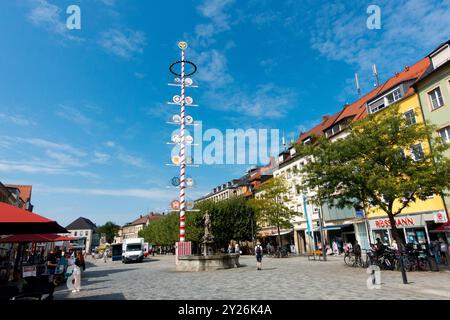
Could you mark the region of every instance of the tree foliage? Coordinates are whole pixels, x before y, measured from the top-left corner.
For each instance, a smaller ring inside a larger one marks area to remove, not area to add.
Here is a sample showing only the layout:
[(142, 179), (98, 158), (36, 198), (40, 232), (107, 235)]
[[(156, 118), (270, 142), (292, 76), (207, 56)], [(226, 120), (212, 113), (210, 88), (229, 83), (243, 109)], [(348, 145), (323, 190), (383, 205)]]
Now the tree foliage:
[(281, 239), (280, 230), (283, 228), (289, 228), (293, 226), (290, 221), (296, 213), (283, 204), (289, 200), (287, 197), (288, 188), (285, 180), (278, 177), (274, 177), (263, 184), (258, 190), (258, 195), (253, 199), (249, 200), (249, 204), (255, 211), (259, 223), (264, 223), (268, 225), (277, 227), (278, 235), (278, 244), (281, 245)]
[[(195, 206), (200, 211), (191, 211), (186, 213), (185, 220), (186, 240), (196, 243), (200, 243), (204, 234), (204, 215), (207, 210), (211, 216), (212, 232), (218, 246), (226, 246), (230, 240), (252, 240), (252, 232), (256, 233), (256, 221), (253, 216), (253, 210), (249, 208), (246, 200), (242, 197), (234, 197), (230, 199), (215, 203), (211, 201), (201, 202)], [(156, 245), (172, 245), (179, 240), (179, 213), (173, 212), (161, 219), (155, 221), (151, 221), (139, 234), (146, 241)]]
[(106, 238), (106, 240), (108, 243), (112, 243), (114, 241), (114, 237), (117, 235), (119, 230), (120, 230), (120, 226), (115, 224), (114, 222), (108, 221), (103, 225), (97, 228), (97, 233), (100, 234), (105, 234)]
[(247, 200), (243, 197), (232, 197), (232, 198), (218, 202), (208, 201), (200, 202), (196, 207), (201, 211), (201, 216), (202, 218), (207, 210), (210, 213), (212, 225), (212, 233), (218, 246), (226, 247), (230, 240), (243, 241), (253, 239), (257, 230), (256, 221), (253, 209), (248, 204)]
[[(319, 204), (324, 203), (341, 208), (348, 206), (363, 208), (367, 213), (374, 205), (386, 213), (390, 220), (393, 235), (398, 243), (403, 243), (402, 239), (398, 236), (394, 218), (412, 203), (418, 200), (425, 200), (431, 195), (442, 195), (450, 186), (450, 161), (442, 154), (448, 147), (441, 139), (434, 136), (435, 128), (431, 125), (422, 123), (410, 124), (406, 118), (400, 113), (397, 106), (393, 106), (376, 115), (370, 115), (365, 119), (353, 124), (349, 135), (344, 139), (333, 142), (323, 137), (317, 140), (315, 144), (310, 146), (298, 145), (296, 151), (314, 160), (307, 163), (303, 170), (305, 176), (303, 189), (316, 191), (314, 201)], [(422, 144), (423, 152), (413, 151), (413, 145)], [(427, 148), (431, 144), (432, 152)]]

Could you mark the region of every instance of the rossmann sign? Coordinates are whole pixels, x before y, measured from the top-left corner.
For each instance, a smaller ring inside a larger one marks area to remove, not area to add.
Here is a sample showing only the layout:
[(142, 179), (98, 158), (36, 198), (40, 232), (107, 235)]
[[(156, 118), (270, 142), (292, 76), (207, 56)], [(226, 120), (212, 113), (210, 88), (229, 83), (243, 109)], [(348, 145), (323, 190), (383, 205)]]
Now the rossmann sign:
[[(395, 219), (396, 225), (398, 227), (414, 226), (416, 225), (414, 219), (411, 217), (401, 217), (403, 218), (399, 218)], [(389, 219), (379, 219), (374, 221), (374, 223), (377, 228), (387, 228), (391, 227), (391, 223), (390, 223)]]

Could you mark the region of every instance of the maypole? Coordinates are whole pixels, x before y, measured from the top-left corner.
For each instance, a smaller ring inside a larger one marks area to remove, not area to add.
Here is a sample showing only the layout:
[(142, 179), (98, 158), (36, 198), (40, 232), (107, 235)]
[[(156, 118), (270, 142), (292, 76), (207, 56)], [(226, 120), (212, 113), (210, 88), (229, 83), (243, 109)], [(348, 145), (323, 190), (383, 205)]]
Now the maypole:
[[(180, 219), (180, 224), (179, 243), (177, 243), (177, 256), (191, 255), (191, 244), (185, 241), (185, 212), (192, 209), (192, 204), (187, 204), (186, 193), (186, 165), (193, 165), (192, 157), (186, 157), (186, 145), (191, 145), (193, 141), (192, 137), (186, 135), (186, 125), (193, 125), (193, 118), (186, 115), (186, 106), (193, 106), (193, 98), (184, 96), (186, 87), (194, 87), (192, 79), (188, 77), (194, 74), (197, 70), (196, 65), (190, 61), (185, 60), (185, 51), (187, 48), (187, 42), (181, 41), (177, 45), (181, 50), (181, 60), (175, 62), (169, 67), (170, 72), (180, 78), (176, 78), (174, 84), (168, 84), (181, 87), (180, 97), (177, 95), (173, 97), (173, 102), (168, 104), (180, 105), (180, 115), (173, 116), (173, 123), (180, 125), (180, 129), (179, 136), (172, 137), (172, 142), (178, 144), (180, 148), (179, 156), (172, 157), (172, 163), (180, 167), (179, 178), (175, 177), (172, 181), (173, 186), (179, 185), (179, 200), (173, 200), (171, 206), (173, 211), (179, 211)], [(181, 73), (178, 73), (173, 70), (177, 64), (181, 64)], [(185, 71), (185, 65), (188, 64), (194, 69), (187, 73)]]

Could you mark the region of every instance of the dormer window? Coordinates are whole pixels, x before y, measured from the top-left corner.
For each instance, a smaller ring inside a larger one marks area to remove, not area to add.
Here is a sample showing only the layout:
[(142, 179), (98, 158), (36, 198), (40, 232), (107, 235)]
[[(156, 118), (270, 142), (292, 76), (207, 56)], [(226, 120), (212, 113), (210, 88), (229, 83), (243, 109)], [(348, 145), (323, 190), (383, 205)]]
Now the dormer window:
[(312, 142), (310, 136), (309, 138), (305, 139), (303, 143), (305, 145), (310, 145)]
[(402, 87), (398, 87), (393, 90), (389, 92), (375, 101), (368, 104), (369, 110), (371, 114), (375, 113), (385, 108), (391, 104), (399, 100), (403, 97), (403, 94)]
[(386, 96), (387, 102), (388, 105), (393, 103), (401, 98), (401, 93), (400, 88), (398, 88), (391, 93)]
[(295, 155), (296, 151), (296, 149), (295, 148), (291, 148), (290, 150), (290, 154), (291, 156)]

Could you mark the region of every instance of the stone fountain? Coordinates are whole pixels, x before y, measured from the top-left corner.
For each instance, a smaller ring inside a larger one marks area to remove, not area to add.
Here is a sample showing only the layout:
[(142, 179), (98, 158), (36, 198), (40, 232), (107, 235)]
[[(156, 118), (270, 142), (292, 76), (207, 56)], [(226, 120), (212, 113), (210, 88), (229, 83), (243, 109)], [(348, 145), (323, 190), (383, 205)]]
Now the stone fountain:
[(176, 268), (177, 271), (209, 271), (239, 267), (239, 254), (230, 254), (216, 253), (214, 250), (214, 237), (211, 230), (211, 219), (208, 211), (206, 211), (204, 218), (205, 231), (202, 240), (203, 255), (196, 255), (182, 256), (178, 257)]

